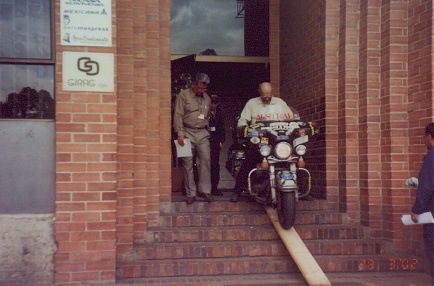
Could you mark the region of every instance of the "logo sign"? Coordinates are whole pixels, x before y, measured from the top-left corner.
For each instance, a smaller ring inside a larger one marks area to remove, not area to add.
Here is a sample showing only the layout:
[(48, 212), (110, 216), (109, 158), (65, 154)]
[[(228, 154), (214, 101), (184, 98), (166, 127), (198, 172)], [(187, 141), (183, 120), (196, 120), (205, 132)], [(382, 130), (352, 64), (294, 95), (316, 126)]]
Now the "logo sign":
[(112, 45), (112, 25), (111, 0), (61, 0), (61, 19), (60, 23), (61, 29), (61, 45), (82, 46), (103, 46), (107, 47)]
[(94, 61), (92, 61), (90, 57), (80, 57), (77, 62), (77, 66), (78, 70), (79, 70), (86, 73), (88, 75), (98, 75), (99, 73), (99, 66), (98, 62)]
[(111, 53), (90, 53), (68, 52), (63, 52), (63, 90), (97, 92), (114, 92), (114, 55)]

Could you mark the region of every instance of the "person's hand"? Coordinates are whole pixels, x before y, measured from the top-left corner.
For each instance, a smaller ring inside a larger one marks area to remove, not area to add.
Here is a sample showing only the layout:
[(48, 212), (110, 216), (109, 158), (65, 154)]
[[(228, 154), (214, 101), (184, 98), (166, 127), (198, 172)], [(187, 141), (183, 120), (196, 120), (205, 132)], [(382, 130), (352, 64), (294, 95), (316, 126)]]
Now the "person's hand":
[(184, 146), (184, 136), (182, 135), (178, 135), (178, 136), (177, 140), (180, 146)]
[(408, 187), (417, 187), (418, 185), (418, 178), (412, 177), (410, 178), (409, 178), (405, 181), (405, 185)]
[(221, 141), (219, 144), (220, 151), (222, 149), (223, 145), (223, 143)]
[(412, 212), (411, 213), (411, 218), (414, 223), (417, 223), (418, 221), (418, 214), (416, 214)]
[(243, 138), (244, 136), (244, 131), (246, 127), (246, 125), (242, 125), (244, 126), (238, 126), (236, 127), (237, 133), (236, 133), (238, 138)]

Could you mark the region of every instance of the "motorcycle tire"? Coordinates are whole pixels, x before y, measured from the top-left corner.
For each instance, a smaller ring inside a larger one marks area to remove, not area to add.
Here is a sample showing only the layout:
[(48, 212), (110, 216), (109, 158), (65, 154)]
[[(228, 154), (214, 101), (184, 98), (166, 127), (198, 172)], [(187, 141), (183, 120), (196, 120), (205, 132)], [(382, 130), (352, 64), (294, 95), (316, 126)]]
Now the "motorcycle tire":
[(289, 229), (293, 226), (295, 222), (296, 208), (296, 203), (295, 192), (285, 192), (277, 191), (277, 211), (279, 222), (283, 229)]

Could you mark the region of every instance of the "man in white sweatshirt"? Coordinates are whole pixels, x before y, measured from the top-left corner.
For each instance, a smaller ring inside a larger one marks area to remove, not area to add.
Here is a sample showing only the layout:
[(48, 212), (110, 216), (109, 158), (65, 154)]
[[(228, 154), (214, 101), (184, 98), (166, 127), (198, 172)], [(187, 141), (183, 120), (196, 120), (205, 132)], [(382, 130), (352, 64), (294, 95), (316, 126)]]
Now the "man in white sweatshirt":
[[(280, 98), (273, 97), (271, 84), (268, 82), (264, 82), (259, 85), (259, 91), (260, 96), (249, 100), (242, 111), (239, 119), (237, 125), (239, 128), (248, 125), (254, 124), (258, 121), (262, 121), (295, 120), (299, 120), (300, 118), (297, 112), (288, 106), (285, 101)], [(250, 170), (254, 168), (257, 163), (261, 162), (261, 157), (257, 150), (248, 150), (245, 155), (245, 159), (236, 178), (236, 183), (233, 191), (234, 193), (230, 200), (237, 203), (240, 199), (242, 192), (247, 191), (247, 177)]]

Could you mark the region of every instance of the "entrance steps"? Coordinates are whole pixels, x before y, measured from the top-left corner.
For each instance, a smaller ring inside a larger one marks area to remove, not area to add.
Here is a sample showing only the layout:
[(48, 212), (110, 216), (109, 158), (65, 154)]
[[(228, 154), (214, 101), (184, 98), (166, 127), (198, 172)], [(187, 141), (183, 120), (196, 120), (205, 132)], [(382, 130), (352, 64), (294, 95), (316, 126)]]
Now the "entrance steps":
[[(148, 228), (145, 243), (136, 244), (132, 252), (122, 258), (118, 265), (118, 278), (140, 277), (145, 278), (160, 277), (259, 274), (299, 273), (297, 266), (273, 226), (263, 206), (254, 202), (245, 202), (231, 203), (227, 197), (217, 197), (216, 202), (208, 203), (199, 200), (188, 206), (184, 201), (184, 197), (175, 195), (172, 202), (162, 205), (158, 227)], [(325, 272), (382, 271), (395, 271), (412, 270), (422, 271), (415, 257), (397, 257), (390, 255), (385, 241), (368, 238), (368, 231), (365, 227), (347, 223), (346, 214), (327, 210), (327, 201), (314, 201), (301, 201), (297, 203), (297, 213), (295, 229), (321, 268)]]

